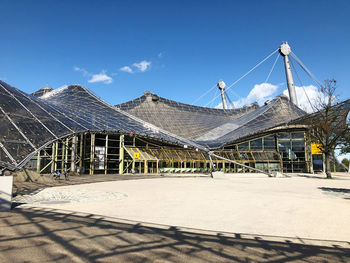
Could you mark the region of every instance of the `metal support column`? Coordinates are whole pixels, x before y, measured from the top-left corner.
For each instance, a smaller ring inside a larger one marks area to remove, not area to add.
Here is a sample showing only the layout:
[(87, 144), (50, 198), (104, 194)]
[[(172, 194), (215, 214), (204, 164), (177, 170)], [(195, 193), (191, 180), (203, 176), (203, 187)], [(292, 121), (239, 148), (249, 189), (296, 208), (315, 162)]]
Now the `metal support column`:
[(40, 162), (41, 158), (40, 157), (40, 152), (42, 151), (38, 151), (37, 156), (37, 167), (36, 171), (37, 169), (37, 173), (40, 173)]
[(144, 173), (147, 174), (148, 172), (148, 164), (146, 159), (144, 162)]
[(105, 138), (106, 139), (105, 146), (105, 156), (104, 171), (105, 175), (107, 175), (108, 165), (108, 140), (109, 138), (108, 133)]
[(65, 148), (66, 146), (64, 140), (62, 140), (61, 156), (61, 166), (62, 172), (65, 166)]
[(136, 172), (135, 171), (135, 160), (133, 157), (132, 164), (132, 171)]
[(55, 144), (55, 153), (54, 157), (55, 157), (53, 161), (54, 165), (54, 167), (53, 171), (56, 171), (57, 169), (58, 155), (58, 141), (56, 141)]
[(95, 151), (95, 134), (91, 134), (91, 138), (90, 153), (90, 165), (89, 174), (92, 175), (94, 174), (94, 167), (95, 161), (94, 163)]
[(63, 171), (65, 170), (66, 172), (68, 169), (68, 161), (69, 145), (69, 138), (66, 138), (64, 145), (65, 144), (64, 162)]
[(51, 171), (52, 173), (55, 169), (54, 165), (55, 161), (55, 145), (56, 143), (54, 142), (51, 147), (52, 147), (51, 162)]
[(70, 170), (71, 172), (75, 172), (76, 170), (76, 159), (77, 143), (78, 139), (76, 135), (74, 135), (72, 139), (71, 154), (71, 163)]
[(79, 152), (80, 156), (79, 163), (80, 171), (78, 172), (82, 172), (83, 163), (84, 159), (85, 149), (85, 137), (82, 133), (80, 136), (80, 150)]
[(120, 143), (119, 148), (120, 146), (119, 153), (119, 174), (123, 174), (124, 164), (124, 135), (120, 135)]

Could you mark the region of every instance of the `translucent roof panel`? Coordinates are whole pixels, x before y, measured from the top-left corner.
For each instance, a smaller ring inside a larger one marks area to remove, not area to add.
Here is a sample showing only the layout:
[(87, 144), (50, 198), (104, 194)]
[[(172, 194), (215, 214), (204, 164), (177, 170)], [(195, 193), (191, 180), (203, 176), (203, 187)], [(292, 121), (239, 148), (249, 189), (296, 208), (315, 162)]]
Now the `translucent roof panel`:
[(194, 139), (206, 132), (207, 132), (223, 124), (240, 117), (260, 107), (255, 103), (251, 105), (237, 109), (221, 109), (201, 107), (182, 103), (160, 97), (157, 95), (146, 91), (144, 95), (136, 99), (114, 106), (117, 108), (127, 112), (143, 120), (153, 124), (156, 126), (185, 138), (190, 139)]
[[(39, 150), (52, 142), (73, 134), (90, 131), (95, 132), (118, 133), (128, 134), (132, 131), (136, 135), (169, 145), (189, 146), (189, 149), (196, 149), (206, 152), (210, 149), (217, 149), (225, 145), (243, 141), (248, 137), (268, 131), (273, 128), (285, 126), (291, 124), (306, 124), (311, 122), (314, 115), (308, 115), (289, 101), (285, 96), (279, 96), (260, 107), (256, 104), (239, 109), (230, 110), (214, 109), (189, 105), (165, 99), (151, 93), (147, 93), (139, 98), (113, 107), (80, 85), (73, 85), (56, 90), (39, 93), (44, 95), (38, 98), (25, 93), (5, 83), (0, 81), (0, 165), (10, 168), (20, 168)], [(152, 150), (145, 152), (146, 158), (154, 158), (168, 160), (172, 159), (187, 160), (200, 159), (202, 155), (196, 152)], [(345, 118), (350, 106), (350, 99), (334, 107), (339, 114), (341, 122)]]
[(297, 107), (287, 99), (289, 98), (282, 95), (277, 97), (259, 108), (241, 117), (217, 127), (197, 138), (196, 142), (211, 148), (219, 148), (226, 144), (234, 142), (241, 139), (261, 132), (279, 125), (285, 124), (306, 114), (305, 112)]
[(193, 142), (170, 133), (152, 125), (118, 109), (116, 109), (93, 94), (88, 90), (78, 85), (71, 86), (49, 92), (39, 98), (25, 93), (5, 83), (0, 81), (0, 118), (1, 122), (0, 133), (0, 164), (9, 168), (15, 168), (23, 166), (39, 149), (52, 142), (59, 139), (72, 134), (89, 131), (97, 132), (126, 133), (132, 131), (137, 135), (146, 137), (172, 144), (181, 145), (187, 145), (205, 150), (202, 146), (198, 145)]
[(100, 130), (127, 133), (132, 131), (139, 135), (182, 145), (187, 143), (192, 146), (203, 148), (203, 147), (169, 132), (165, 131), (160, 128), (153, 125), (132, 115), (110, 105), (86, 89), (79, 85), (73, 85), (46, 94), (40, 98), (54, 106), (60, 111), (78, 121), (85, 120), (85, 126), (90, 130), (102, 131)]

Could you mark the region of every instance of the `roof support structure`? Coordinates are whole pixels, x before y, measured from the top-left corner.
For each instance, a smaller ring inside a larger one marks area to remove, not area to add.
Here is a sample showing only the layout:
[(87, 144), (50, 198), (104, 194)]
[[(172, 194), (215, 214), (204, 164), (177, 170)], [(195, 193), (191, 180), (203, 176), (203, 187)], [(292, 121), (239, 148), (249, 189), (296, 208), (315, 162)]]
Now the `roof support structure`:
[(286, 77), (288, 88), (290, 100), (293, 104), (297, 105), (297, 100), (294, 82), (293, 79), (291, 68), (288, 55), (291, 53), (291, 49), (287, 42), (283, 42), (285, 43), (282, 43), (279, 49), (280, 54), (284, 57), (284, 61)]

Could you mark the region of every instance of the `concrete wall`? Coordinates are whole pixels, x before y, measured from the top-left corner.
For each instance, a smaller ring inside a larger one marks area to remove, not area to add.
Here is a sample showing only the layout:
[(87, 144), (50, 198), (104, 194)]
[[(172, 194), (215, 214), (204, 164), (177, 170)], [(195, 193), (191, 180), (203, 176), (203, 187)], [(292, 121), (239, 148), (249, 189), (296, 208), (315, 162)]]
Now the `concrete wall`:
[(0, 211), (7, 211), (11, 209), (12, 190), (13, 184), (13, 176), (0, 176)]

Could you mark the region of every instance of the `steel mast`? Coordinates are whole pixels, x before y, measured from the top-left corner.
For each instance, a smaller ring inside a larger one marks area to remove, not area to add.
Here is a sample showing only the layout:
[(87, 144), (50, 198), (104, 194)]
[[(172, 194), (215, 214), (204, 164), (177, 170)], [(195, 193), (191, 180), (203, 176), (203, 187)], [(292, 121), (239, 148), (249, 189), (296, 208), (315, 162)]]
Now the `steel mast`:
[(223, 81), (219, 81), (217, 84), (217, 86), (219, 89), (221, 93), (222, 103), (223, 109), (228, 109), (227, 103), (225, 95), (225, 91), (224, 90), (226, 85)]
[(299, 105), (297, 104), (297, 100), (294, 82), (293, 80), (291, 68), (289, 60), (289, 55), (291, 51), (291, 49), (287, 42), (283, 42), (280, 47), (279, 50), (280, 54), (284, 57), (284, 61), (286, 77), (288, 88), (289, 93), (290, 101), (296, 105)]

